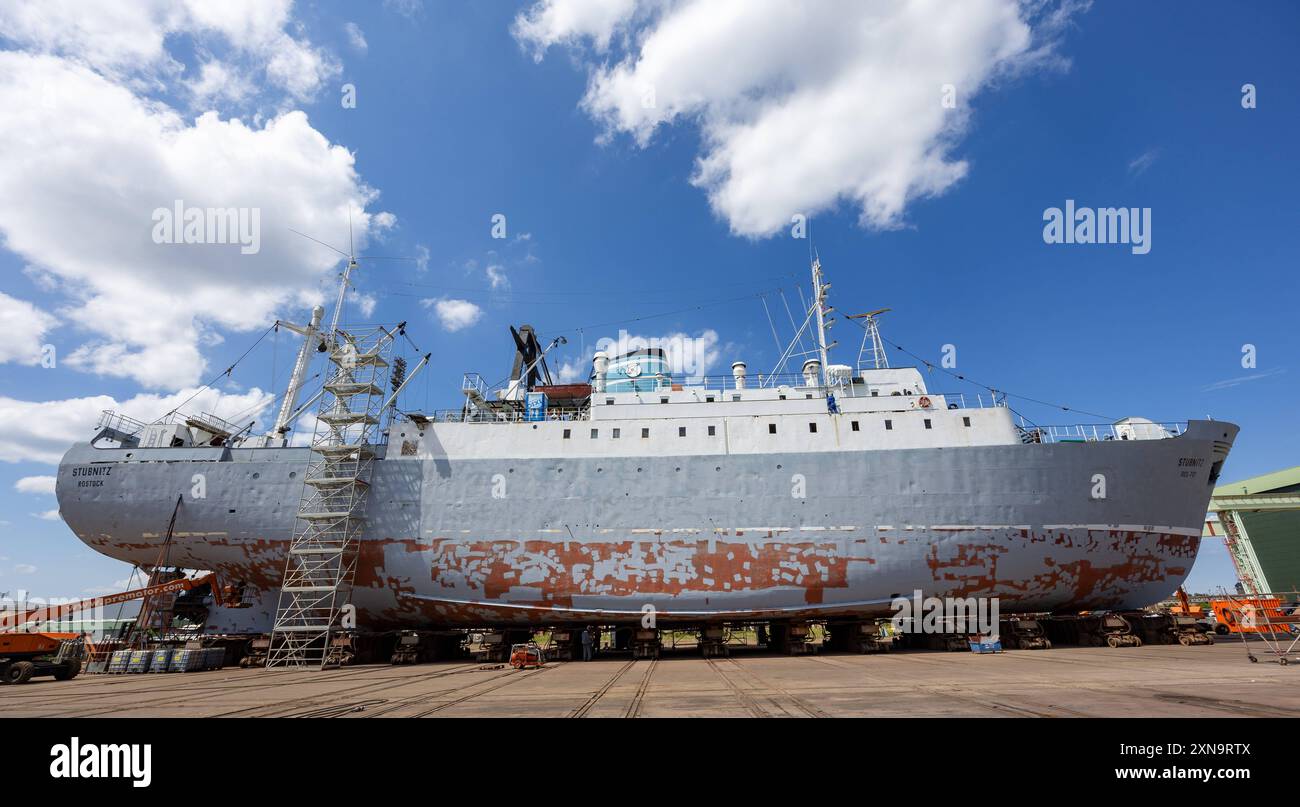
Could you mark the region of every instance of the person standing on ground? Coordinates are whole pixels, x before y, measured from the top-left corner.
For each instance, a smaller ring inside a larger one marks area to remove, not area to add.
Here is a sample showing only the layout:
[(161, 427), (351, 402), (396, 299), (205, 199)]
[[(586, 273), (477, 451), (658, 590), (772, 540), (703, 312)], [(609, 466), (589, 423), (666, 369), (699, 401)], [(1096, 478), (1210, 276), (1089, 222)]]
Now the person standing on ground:
[(592, 635), (589, 627), (584, 627), (581, 634), (581, 641), (583, 653), (583, 660), (587, 662), (592, 660)]

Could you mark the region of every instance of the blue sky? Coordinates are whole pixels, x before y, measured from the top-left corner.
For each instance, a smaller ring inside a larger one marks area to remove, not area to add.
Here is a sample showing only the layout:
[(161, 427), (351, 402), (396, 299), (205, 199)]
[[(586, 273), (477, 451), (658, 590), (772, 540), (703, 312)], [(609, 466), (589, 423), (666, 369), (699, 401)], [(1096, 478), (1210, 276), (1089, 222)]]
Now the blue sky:
[[(458, 407), (460, 373), (474, 370), (493, 382), (507, 375), (513, 353), (506, 326), (529, 321), (545, 337), (568, 336), (552, 365), (585, 363), (578, 346), (626, 330), (643, 336), (716, 333), (714, 373), (743, 358), (755, 372), (778, 358), (759, 293), (778, 311), (780, 287), (792, 302), (807, 283), (808, 241), (791, 238), (788, 226), (758, 235), (697, 179), (697, 160), (717, 149), (718, 117), (735, 114), (721, 97), (642, 130), (588, 93), (594, 78), (638, 52), (638, 36), (670, 37), (659, 19), (632, 19), (606, 45), (580, 31), (521, 35), (517, 20), (541, 7), (503, 3), (319, 3), (287, 6), (263, 50), (236, 48), (204, 25), (164, 32), (165, 58), (108, 53), (48, 36), (8, 34), (0, 97), (39, 70), (53, 70), (42, 84), (87, 80), (99, 95), (57, 94), (53, 127), (87, 124), (115, 90), (172, 110), (183, 129), (208, 109), (255, 131), (280, 116), (302, 111), (296, 135), (265, 150), (229, 127), (221, 130), (247, 183), (224, 204), (263, 204), (263, 252), (291, 257), (237, 280), (209, 266), (163, 263), (137, 290), (127, 281), (138, 258), (110, 239), (103, 258), (121, 274), (95, 292), (95, 233), (70, 212), (83, 186), (35, 141), (7, 131), (0, 176), (29, 182), (58, 237), (27, 238), (32, 212), (0, 205), (0, 292), (41, 312), (13, 314), (5, 332), (39, 333), (65, 359), (49, 370), (14, 356), (0, 366), (8, 438), (0, 437), (0, 589), (74, 596), (125, 578), (124, 566), (91, 553), (58, 521), (39, 517), (56, 506), (52, 494), (19, 490), (19, 480), (53, 474), (49, 457), (69, 434), (90, 435), (99, 406), (73, 399), (172, 394), (213, 376), (243, 353), (275, 316), (302, 321), (312, 295), (328, 294), (337, 266), (287, 226), (346, 248), (346, 208), (355, 197), (365, 253), (423, 259), (364, 263), (355, 286), (372, 311), (349, 307), (350, 320), (409, 321), (411, 337), (434, 358), (404, 399), (408, 408)], [(1298, 464), (1300, 441), (1292, 402), (1300, 396), (1295, 323), (1300, 51), (1294, 47), (1300, 9), (1283, 1), (1235, 6), (1152, 2), (1074, 8), (1063, 26), (1038, 15), (1028, 23), (1046, 57), (1011, 59), (967, 85), (955, 78), (961, 120), (939, 155), (965, 173), (931, 193), (911, 193), (883, 220), (863, 216), (863, 200), (829, 190), (813, 195), (812, 232), (841, 313), (891, 306), (883, 333), (911, 351), (937, 360), (944, 344), (956, 346), (958, 371), (1002, 389), (1116, 418), (1134, 414), (1164, 421), (1210, 416), (1243, 426), (1224, 476), (1234, 480)], [(1124, 245), (1044, 244), (1043, 212), (1069, 199), (1082, 206), (1151, 208), (1151, 251), (1137, 256)], [(282, 334), (265, 340), (220, 388), (233, 396), (281, 388), (294, 344)], [(170, 151), (165, 167), (110, 143), (98, 173), (133, 191), (178, 168), (187, 151)], [(830, 131), (829, 164), (845, 138), (934, 144), (885, 114), (860, 131)], [(1207, 542), (1188, 588), (1232, 585), (1232, 569), (1220, 544)], [(216, 94), (188, 84), (205, 63), (225, 65), (235, 76)], [(1012, 399), (1018, 411), (1045, 425), (1096, 420)], [(261, 200), (278, 186), (321, 190), (300, 206), (346, 200), (280, 215), (294, 200)], [(453, 331), (437, 314), (435, 300), (464, 302), (472, 323)], [(327, 151), (307, 134), (352, 153), (351, 171), (325, 172)], [(287, 47), (298, 48), (306, 78), (267, 67)], [(853, 361), (860, 333), (840, 322), (838, 360)], [(810, 150), (825, 145), (828, 117), (803, 119)], [(312, 257), (265, 289), (256, 285), (304, 252)], [(124, 331), (106, 320), (127, 313), (158, 328)], [(889, 89), (866, 84), (860, 105), (883, 105)], [(4, 162), (48, 160), (56, 167), (34, 175)], [(937, 374), (928, 381), (933, 391), (975, 392)], [(145, 343), (172, 341), (193, 349), (153, 354)], [(505, 214), (508, 238), (491, 238), (491, 217)], [(866, 152), (887, 168), (905, 159), (886, 150)], [(174, 385), (137, 367), (176, 368)], [(1256, 85), (1256, 108), (1242, 108), (1242, 84)], [(224, 175), (198, 173), (190, 188), (210, 186)], [(345, 83), (356, 87), (356, 108), (340, 104)], [(58, 246), (63, 240), (87, 242), (84, 256)], [(1247, 344), (1255, 346), (1256, 367), (1241, 366)], [(167, 205), (180, 179), (154, 193)], [(793, 84), (825, 74), (793, 72)]]

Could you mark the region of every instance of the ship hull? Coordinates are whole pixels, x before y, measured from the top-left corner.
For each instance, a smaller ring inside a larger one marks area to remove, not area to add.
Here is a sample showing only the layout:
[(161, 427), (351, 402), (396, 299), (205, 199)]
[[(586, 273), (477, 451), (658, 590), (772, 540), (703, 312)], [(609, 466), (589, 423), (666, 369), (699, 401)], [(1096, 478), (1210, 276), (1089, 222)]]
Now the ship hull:
[[(1231, 424), (1194, 420), (1183, 435), (1170, 439), (893, 450), (658, 457), (502, 459), (485, 460), (391, 457), (375, 462), (353, 595), (359, 629), (635, 621), (652, 609), (661, 624), (768, 618), (822, 618), (889, 615), (894, 597), (997, 597), (1003, 613), (1141, 608), (1170, 595), (1192, 569), (1214, 480), (1238, 429)], [(80, 445), (71, 448), (60, 466), (57, 489), (61, 515), (81, 540), (100, 553), (135, 564), (154, 565), (178, 496), (181, 502), (167, 564), (214, 571), (255, 591), (253, 609), (214, 609), (208, 631), (262, 632), (270, 629), (309, 454), (306, 449), (128, 449)]]

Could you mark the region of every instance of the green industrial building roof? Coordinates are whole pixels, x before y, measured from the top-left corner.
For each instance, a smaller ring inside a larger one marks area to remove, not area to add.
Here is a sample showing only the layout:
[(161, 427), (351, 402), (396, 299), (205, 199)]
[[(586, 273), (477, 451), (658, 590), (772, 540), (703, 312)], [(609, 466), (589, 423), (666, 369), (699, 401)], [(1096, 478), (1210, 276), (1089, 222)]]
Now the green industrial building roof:
[(1214, 495), (1219, 496), (1251, 495), (1300, 485), (1300, 466), (1290, 468), (1250, 478), (1237, 482), (1224, 484), (1215, 488)]
[(1258, 568), (1251, 573), (1256, 578), (1255, 585), (1277, 592), (1300, 590), (1300, 472), (1298, 466), (1223, 485), (1215, 489), (1211, 507), (1216, 510), (1230, 511), (1245, 545), (1247, 562)]

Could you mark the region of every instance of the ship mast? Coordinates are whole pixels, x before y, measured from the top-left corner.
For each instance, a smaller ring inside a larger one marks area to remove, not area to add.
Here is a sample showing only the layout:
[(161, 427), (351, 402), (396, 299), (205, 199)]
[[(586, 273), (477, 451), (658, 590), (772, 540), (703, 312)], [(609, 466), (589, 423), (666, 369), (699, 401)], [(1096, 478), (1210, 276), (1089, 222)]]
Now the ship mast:
[(883, 314), (889, 312), (891, 308), (882, 308), (868, 313), (862, 314), (849, 315), (848, 319), (862, 319), (866, 322), (863, 340), (859, 353), (857, 370), (861, 371), (865, 367), (864, 356), (870, 356), (871, 365), (876, 369), (889, 369), (888, 357), (885, 351), (882, 338), (880, 334), (878, 317)]
[(301, 390), (304, 385), (306, 373), (319, 336), (324, 310), (320, 305), (313, 308), (311, 322), (305, 326), (285, 321), (277, 321), (277, 326), (281, 326), (303, 337), (303, 341), (297, 356), (285, 394), (273, 428), (269, 435), (273, 437), (283, 437), (288, 431)]
[(352, 272), (358, 265), (354, 256), (349, 256), (348, 262), (340, 277), (339, 289), (328, 333), (328, 338), (331, 344), (335, 341), (338, 326), (344, 304), (346, 293), (350, 285), (350, 276)]
[(823, 384), (828, 384), (828, 352), (829, 348), (826, 341), (826, 334), (827, 324), (824, 316), (834, 309), (825, 307), (826, 296), (831, 284), (823, 282), (822, 272), (819, 257), (814, 257), (811, 267), (814, 297), (813, 306), (815, 312), (817, 325), (817, 340), (820, 357)]

